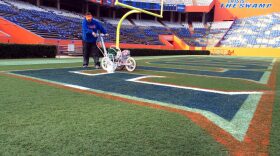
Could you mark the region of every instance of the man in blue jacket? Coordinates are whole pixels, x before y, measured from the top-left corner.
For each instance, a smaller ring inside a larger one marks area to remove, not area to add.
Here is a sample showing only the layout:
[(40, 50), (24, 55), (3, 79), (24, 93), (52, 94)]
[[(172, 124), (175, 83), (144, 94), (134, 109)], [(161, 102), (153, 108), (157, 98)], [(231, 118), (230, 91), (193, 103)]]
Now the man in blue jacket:
[(101, 23), (94, 19), (91, 13), (87, 13), (85, 18), (83, 19), (82, 24), (82, 30), (83, 48), (83, 67), (88, 67), (89, 63), (89, 58), (92, 54), (94, 60), (95, 68), (100, 68), (100, 61), (99, 63), (100, 52), (96, 44), (97, 36), (98, 38), (97, 33), (98, 31), (108, 36), (107, 32), (106, 31), (103, 27)]

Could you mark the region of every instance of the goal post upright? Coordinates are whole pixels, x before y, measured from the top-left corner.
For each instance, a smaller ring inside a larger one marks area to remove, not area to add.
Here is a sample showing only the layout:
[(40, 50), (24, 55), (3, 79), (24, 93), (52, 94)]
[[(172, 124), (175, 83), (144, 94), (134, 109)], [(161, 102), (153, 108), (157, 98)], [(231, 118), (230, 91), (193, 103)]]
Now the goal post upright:
[(161, 0), (160, 14), (157, 14), (143, 9), (134, 7), (123, 3), (119, 2), (119, 0), (116, 0), (115, 2), (115, 6), (120, 6), (124, 8), (131, 9), (131, 11), (127, 12), (120, 20), (117, 26), (116, 37), (116, 48), (120, 49), (120, 31), (123, 21), (130, 15), (136, 13), (144, 13), (155, 17), (162, 18), (163, 18), (163, 8), (164, 8), (163, 4), (163, 0)]

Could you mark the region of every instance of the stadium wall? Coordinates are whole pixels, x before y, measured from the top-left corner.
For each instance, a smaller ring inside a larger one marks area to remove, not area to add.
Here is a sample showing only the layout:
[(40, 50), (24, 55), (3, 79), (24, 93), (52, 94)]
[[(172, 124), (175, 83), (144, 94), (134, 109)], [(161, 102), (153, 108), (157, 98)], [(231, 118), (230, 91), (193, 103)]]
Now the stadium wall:
[(0, 30), (0, 43), (9, 43), (11, 39), (11, 36), (8, 34)]
[(44, 38), (41, 37), (19, 26), (1, 17), (0, 18), (0, 30), (3, 31), (11, 36), (11, 40), (9, 40), (10, 43), (25, 44), (43, 44), (44, 42)]
[(58, 45), (56, 46), (62, 45), (75, 44), (77, 46), (82, 46), (82, 41), (80, 40), (67, 40), (55, 39), (51, 39), (47, 38), (45, 39), (44, 40), (44, 44), (49, 45)]
[(280, 48), (239, 48), (221, 47), (213, 47), (211, 48), (207, 48), (207, 50), (209, 50), (211, 54), (211, 55), (226, 56), (240, 56), (257, 57), (280, 57)]
[(216, 0), (215, 7), (215, 14), (214, 19), (215, 21), (232, 20), (240, 18), (250, 17), (253, 16), (264, 15), (269, 14), (275, 12), (280, 12), (280, 0)]
[(57, 47), (55, 46), (40, 45), (22, 44), (4, 44), (0, 43), (0, 59), (6, 59), (25, 58), (55, 58), (57, 53)]

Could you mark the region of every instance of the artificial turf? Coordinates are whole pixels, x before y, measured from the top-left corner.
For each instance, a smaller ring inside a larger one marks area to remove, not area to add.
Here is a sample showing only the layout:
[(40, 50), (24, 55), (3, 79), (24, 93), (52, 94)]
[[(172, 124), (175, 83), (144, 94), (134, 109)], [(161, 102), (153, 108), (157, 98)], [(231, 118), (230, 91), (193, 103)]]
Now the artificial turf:
[(223, 155), (228, 152), (210, 136), (200, 128), (188, 119), (178, 114), (115, 101), (81, 93), (74, 92), (5, 76), (0, 76), (0, 84), (1, 88), (0, 97), (1, 101), (0, 106), (0, 155), (206, 155), (210, 154), (215, 155)]
[(262, 90), (270, 90), (267, 86), (257, 83), (244, 80), (225, 78), (213, 77), (201, 76), (185, 74), (172, 73), (162, 72), (152, 71), (138, 70), (134, 73), (153, 75), (164, 76), (163, 78), (150, 78), (147, 80), (154, 82), (170, 84), (178, 85), (183, 86), (197, 87), (202, 88), (213, 89), (229, 91), (248, 91), (253, 90), (251, 91)]
[(41, 64), (25, 65), (18, 65), (4, 66), (0, 66), (0, 71), (4, 71), (21, 70), (29, 70), (38, 69), (55, 68), (59, 68), (76, 67), (80, 67), (82, 63), (57, 63), (53, 64)]
[[(6, 76), (0, 74), (0, 155), (228, 155), (227, 149), (217, 142), (208, 134), (202, 129), (187, 118), (178, 114), (117, 101), (102, 98), (91, 95), (71, 91)], [(139, 70), (134, 73), (158, 75), (167, 76), (163, 79), (153, 78), (151, 81), (181, 85), (190, 85), (195, 87), (226, 90), (269, 90), (271, 89), (263, 85), (248, 81), (181, 74)], [(279, 108), (280, 104), (280, 70), (278, 67), (277, 76), (277, 85), (269, 150), (271, 155), (280, 155), (280, 112)], [(72, 67), (81, 66), (80, 62), (75, 63), (61, 63), (45, 64), (0, 66), (0, 71), (53, 68)], [(198, 69), (215, 70), (215, 68), (209, 67), (194, 67), (193, 70)], [(146, 60), (139, 60), (140, 64), (145, 65)], [(155, 66), (163, 67), (160, 64)], [(182, 68), (177, 66), (173, 68)]]
[(270, 155), (275, 156), (279, 156), (280, 154), (280, 69), (279, 67), (280, 61), (278, 58), (278, 64), (277, 75), (275, 97), (274, 107), (272, 119), (271, 135), (270, 140)]

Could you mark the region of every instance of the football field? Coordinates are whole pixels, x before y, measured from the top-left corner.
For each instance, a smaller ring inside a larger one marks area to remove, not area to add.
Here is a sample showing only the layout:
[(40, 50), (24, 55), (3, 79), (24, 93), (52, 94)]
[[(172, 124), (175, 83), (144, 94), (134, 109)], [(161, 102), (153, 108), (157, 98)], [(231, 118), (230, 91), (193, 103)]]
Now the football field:
[(109, 74), (99, 69), (80, 67), (82, 63), (80, 58), (70, 59), (36, 59), (0, 60), (0, 109), (0, 155), (236, 155), (240, 154), (251, 155), (279, 155), (280, 147), (280, 79), (279, 58), (192, 56), (162, 56), (160, 57), (140, 57), (136, 58), (138, 66), (135, 72), (119, 71)]

